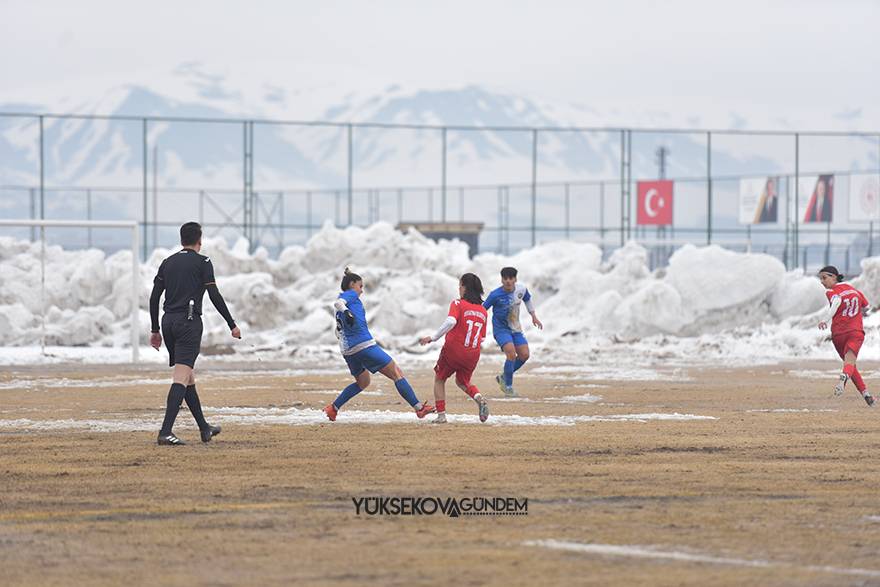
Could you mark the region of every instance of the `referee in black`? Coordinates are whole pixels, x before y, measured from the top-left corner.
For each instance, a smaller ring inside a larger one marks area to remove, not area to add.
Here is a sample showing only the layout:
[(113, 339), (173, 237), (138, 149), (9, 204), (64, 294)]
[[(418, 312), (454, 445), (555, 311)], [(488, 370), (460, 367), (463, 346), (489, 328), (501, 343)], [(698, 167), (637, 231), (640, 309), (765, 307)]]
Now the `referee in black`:
[[(173, 434), (172, 428), (181, 405), (184, 400), (198, 425), (202, 442), (208, 442), (221, 431), (220, 427), (208, 424), (204, 417), (196, 389), (193, 368), (199, 354), (203, 327), (201, 318), (203, 297), (206, 289), (214, 306), (226, 321), (233, 337), (241, 339), (241, 335), (216, 285), (213, 266), (209, 258), (200, 254), (202, 231), (200, 223), (188, 222), (180, 227), (180, 241), (183, 249), (162, 261), (155, 278), (149, 304), (151, 319), (151, 346), (158, 350), (162, 343), (162, 334), (169, 354), (169, 363), (173, 368), (173, 383), (168, 394), (166, 412), (158, 438), (158, 445), (182, 445), (186, 443)], [(161, 328), (161, 335), (159, 329), (159, 302), (163, 290), (165, 295)]]

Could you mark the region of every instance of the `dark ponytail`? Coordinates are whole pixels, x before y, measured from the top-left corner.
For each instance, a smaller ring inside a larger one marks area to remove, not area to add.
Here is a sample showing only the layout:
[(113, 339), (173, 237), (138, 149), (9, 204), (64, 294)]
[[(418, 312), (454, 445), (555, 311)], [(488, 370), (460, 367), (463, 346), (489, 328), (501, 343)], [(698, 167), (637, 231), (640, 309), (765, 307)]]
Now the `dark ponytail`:
[(819, 273), (826, 273), (836, 277), (838, 282), (842, 282), (844, 279), (844, 275), (839, 272), (835, 266), (826, 266), (820, 269)]
[(350, 270), (347, 266), (344, 271), (344, 275), (342, 279), (340, 287), (343, 292), (347, 291), (351, 286), (354, 283), (363, 281), (362, 277), (350, 271)]
[(462, 297), (464, 300), (474, 304), (483, 304), (482, 295), (484, 291), (480, 278), (476, 275), (472, 273), (466, 273), (460, 277), (460, 283), (465, 289), (464, 294)]

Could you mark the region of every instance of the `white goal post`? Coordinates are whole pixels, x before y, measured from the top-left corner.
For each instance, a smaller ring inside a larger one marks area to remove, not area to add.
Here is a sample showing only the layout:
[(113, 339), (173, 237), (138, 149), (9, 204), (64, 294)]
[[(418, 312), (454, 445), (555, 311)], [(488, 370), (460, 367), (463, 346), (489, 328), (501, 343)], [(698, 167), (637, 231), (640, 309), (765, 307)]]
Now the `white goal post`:
[(9, 227), (41, 227), (41, 241), (42, 245), (41, 258), (41, 305), (43, 325), (43, 332), (41, 338), (41, 347), (45, 353), (45, 228), (56, 227), (93, 228), (126, 228), (131, 230), (132, 269), (132, 286), (130, 338), (132, 362), (136, 364), (139, 360), (139, 304), (140, 280), (140, 264), (138, 256), (139, 242), (139, 224), (134, 221), (93, 221), (71, 220), (10, 220), (0, 219), (0, 226)]

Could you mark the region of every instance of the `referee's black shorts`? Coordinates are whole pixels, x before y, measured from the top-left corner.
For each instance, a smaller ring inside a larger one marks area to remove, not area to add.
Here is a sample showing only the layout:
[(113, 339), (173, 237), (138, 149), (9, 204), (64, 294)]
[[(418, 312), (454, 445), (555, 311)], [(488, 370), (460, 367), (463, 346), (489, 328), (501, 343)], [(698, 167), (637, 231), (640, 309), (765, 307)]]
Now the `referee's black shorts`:
[(203, 327), (200, 315), (194, 315), (192, 320), (187, 319), (186, 313), (165, 313), (162, 318), (161, 328), (165, 344), (169, 354), (169, 365), (182, 364), (194, 369), (194, 364), (199, 354)]

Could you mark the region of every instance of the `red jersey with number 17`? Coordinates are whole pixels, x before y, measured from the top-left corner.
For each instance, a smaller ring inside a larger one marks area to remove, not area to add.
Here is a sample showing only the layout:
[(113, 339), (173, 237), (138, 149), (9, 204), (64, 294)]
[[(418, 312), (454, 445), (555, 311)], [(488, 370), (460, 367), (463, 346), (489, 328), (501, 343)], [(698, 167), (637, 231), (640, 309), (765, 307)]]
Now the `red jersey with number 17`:
[(832, 335), (837, 335), (855, 331), (864, 332), (862, 310), (870, 305), (864, 295), (847, 283), (840, 283), (825, 292), (830, 304), (835, 295), (841, 298), (841, 304), (832, 319), (831, 328)]
[(446, 335), (443, 352), (449, 356), (466, 360), (479, 360), (481, 344), (486, 332), (487, 312), (481, 304), (474, 304), (462, 299), (456, 299), (450, 305), (448, 315), (456, 319), (456, 324)]

